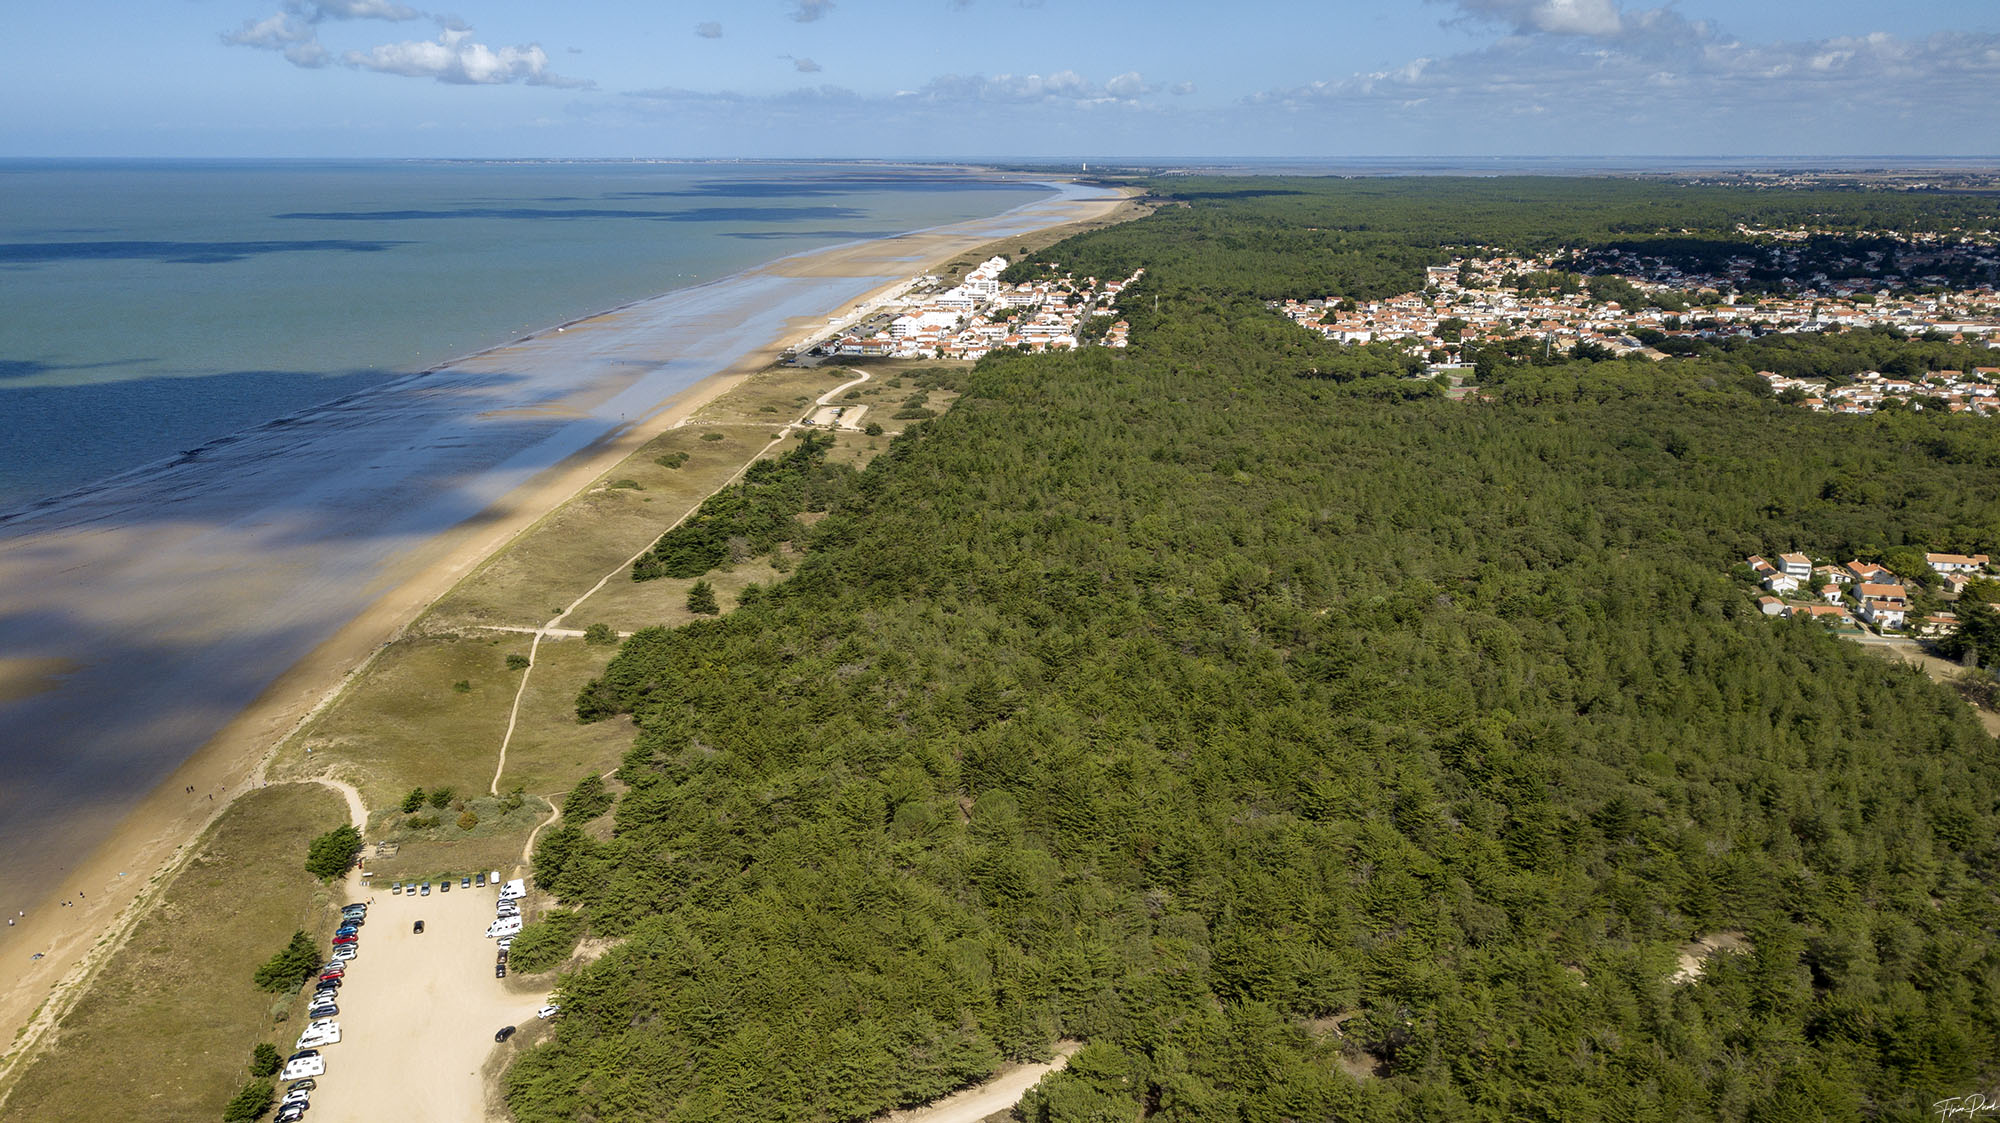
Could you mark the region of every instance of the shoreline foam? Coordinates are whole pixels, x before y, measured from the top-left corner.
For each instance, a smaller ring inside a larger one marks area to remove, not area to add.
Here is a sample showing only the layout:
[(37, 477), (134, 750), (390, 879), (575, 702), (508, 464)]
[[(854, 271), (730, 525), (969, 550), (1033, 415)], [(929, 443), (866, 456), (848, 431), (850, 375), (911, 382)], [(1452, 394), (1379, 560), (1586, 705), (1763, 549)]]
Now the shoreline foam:
[[(824, 295), (815, 311), (786, 317), (780, 328), (717, 369), (708, 369), (641, 416), (607, 428), (557, 462), (527, 473), (478, 511), (404, 550), (396, 573), (378, 580), (379, 594), (275, 676), (147, 794), (125, 806), (102, 844), (64, 873), (64, 883), (89, 887), (74, 908), (59, 907), (69, 888), (56, 889), (0, 945), (0, 1040), (12, 1040), (52, 988), (71, 993), (88, 978), (87, 953), (228, 803), (231, 794), (254, 782), (275, 746), (338, 693), (351, 674), (433, 602), (504, 544), (551, 512), (637, 447), (772, 362), (787, 345), (825, 330), (828, 303), (839, 313), (872, 301), (919, 271), (912, 263), (938, 264), (992, 241), (1108, 213), (1110, 197), (1074, 191), (981, 220), (790, 255), (734, 276), (793, 279)], [(527, 342), (587, 323), (612, 328), (620, 315), (689, 290), (678, 290), (529, 335)], [(33, 1033), (9, 1046), (8, 1063), (32, 1043)], [(521, 345), (521, 340), (467, 358), (498, 356)], [(46, 958), (27, 961), (34, 950)]]

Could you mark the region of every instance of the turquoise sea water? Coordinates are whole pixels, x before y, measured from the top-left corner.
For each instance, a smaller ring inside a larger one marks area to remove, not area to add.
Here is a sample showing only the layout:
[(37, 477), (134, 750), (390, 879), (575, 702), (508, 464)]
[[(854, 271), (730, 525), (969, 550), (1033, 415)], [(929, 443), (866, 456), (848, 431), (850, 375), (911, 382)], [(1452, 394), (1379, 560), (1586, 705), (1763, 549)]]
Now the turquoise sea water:
[(1047, 188), (944, 171), (857, 165), (608, 163), (0, 161), (0, 508), (1, 512), (173, 454), (215, 437), (591, 312), (706, 281), (801, 250), (991, 215), (1048, 195)]

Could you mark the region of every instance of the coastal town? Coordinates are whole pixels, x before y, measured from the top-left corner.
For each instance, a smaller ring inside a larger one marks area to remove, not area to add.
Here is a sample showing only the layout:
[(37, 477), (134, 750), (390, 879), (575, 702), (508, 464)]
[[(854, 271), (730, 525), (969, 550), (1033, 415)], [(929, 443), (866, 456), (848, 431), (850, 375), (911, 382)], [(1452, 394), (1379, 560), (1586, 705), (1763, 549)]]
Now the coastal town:
[[(1375, 302), (1327, 297), (1272, 303), (1282, 315), (1329, 340), (1343, 344), (1400, 343), (1426, 363), (1426, 375), (1472, 376), (1478, 345), (1528, 338), (1552, 353), (1589, 349), (1601, 354), (1665, 358), (1679, 347), (1765, 334), (1890, 329), (1911, 337), (2000, 350), (2000, 292), (1993, 283), (2000, 249), (1982, 239), (1876, 240), (1902, 249), (1830, 249), (1819, 245), (1817, 231), (1745, 229), (1741, 251), (1715, 258), (1648, 256), (1618, 250), (1465, 257), (1427, 269), (1424, 289)], [(1850, 379), (1791, 378), (1760, 371), (1775, 396), (1805, 409), (1865, 415), (1890, 405), (1987, 416), (2000, 411), (2000, 352), (1992, 365), (1925, 371), (1861, 371)], [(1865, 236), (1841, 242), (1843, 247), (1868, 243)]]
[(1812, 618), (1846, 634), (1860, 634), (1869, 629), (1883, 635), (1902, 634), (1924, 639), (1944, 639), (1959, 630), (1959, 615), (1942, 605), (1959, 603), (1973, 582), (1991, 576), (1990, 556), (1924, 552), (1920, 572), (1901, 576), (1880, 564), (1855, 559), (1844, 563), (1818, 563), (1802, 552), (1779, 553), (1774, 561), (1755, 554), (1744, 560), (1750, 576), (1766, 593), (1758, 598), (1759, 611), (1768, 616)]
[(811, 345), (811, 352), (842, 357), (914, 358), (976, 360), (995, 350), (1011, 349), (1035, 353), (1094, 345), (1124, 349), (1129, 341), (1129, 323), (1114, 316), (1119, 294), (1143, 277), (1143, 269), (1122, 280), (1101, 282), (1095, 277), (1077, 278), (1067, 273), (1056, 279), (1008, 284), (1000, 280), (1010, 262), (997, 255), (975, 266), (958, 284), (947, 287), (937, 275), (920, 276), (879, 314)]

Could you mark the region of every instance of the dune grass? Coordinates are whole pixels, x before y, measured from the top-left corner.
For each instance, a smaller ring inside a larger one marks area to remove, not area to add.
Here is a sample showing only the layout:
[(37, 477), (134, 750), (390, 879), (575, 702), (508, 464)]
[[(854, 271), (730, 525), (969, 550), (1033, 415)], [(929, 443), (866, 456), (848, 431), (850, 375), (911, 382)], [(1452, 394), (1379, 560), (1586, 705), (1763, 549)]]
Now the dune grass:
[(310, 837), (347, 821), (345, 801), (319, 784), (275, 784), (241, 795), (199, 841), (196, 855), (172, 880), (155, 911), (105, 967), (82, 1000), (63, 1020), (51, 1046), (24, 1071), (0, 1118), (5, 1123), (47, 1123), (58, 1120), (144, 1119), (158, 1123), (212, 1123), (248, 1078), (248, 1061), (257, 1042), (291, 1045), (302, 1016), (297, 994), (273, 995), (252, 985), (252, 971), (302, 929), (324, 943), (332, 932), (334, 891), (305, 873), (303, 862)]

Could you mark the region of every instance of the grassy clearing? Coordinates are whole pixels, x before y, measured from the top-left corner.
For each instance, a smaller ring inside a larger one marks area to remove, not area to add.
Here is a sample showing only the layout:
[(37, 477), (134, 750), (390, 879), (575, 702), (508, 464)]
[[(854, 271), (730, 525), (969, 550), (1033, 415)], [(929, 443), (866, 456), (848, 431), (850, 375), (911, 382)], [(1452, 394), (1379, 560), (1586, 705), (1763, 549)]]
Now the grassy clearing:
[(63, 1021), (50, 1049), (25, 1070), (0, 1119), (6, 1123), (143, 1118), (161, 1123), (212, 1123), (245, 1081), (252, 1047), (261, 1041), (290, 1045), (302, 1014), (293, 995), (275, 996), (252, 985), (252, 972), (300, 928), (324, 941), (332, 933), (332, 892), (305, 873), (302, 863), (310, 837), (347, 821), (345, 801), (319, 785), (281, 784), (244, 793), (202, 838), (197, 854), (167, 888), (157, 909), (106, 966), (83, 1000)]
[(371, 809), (398, 803), (409, 788), (445, 785), (467, 794), (487, 792), (520, 672), (507, 668), (506, 655), (527, 653), (529, 636), (476, 634), (407, 637), (386, 649), (341, 700), (320, 718), (270, 766), (274, 778), (331, 772), (353, 781)]
[[(462, 876), (497, 869), (511, 872), (519, 861), (524, 838), (551, 813), (549, 803), (531, 795), (510, 810), (507, 796), (491, 797), (482, 794), (454, 801), (444, 810), (426, 806), (409, 815), (393, 810), (376, 815), (378, 829), (370, 839), (396, 843), (394, 855), (367, 858), (378, 895), (387, 891), (390, 882)], [(460, 814), (468, 810), (477, 815), (478, 823), (469, 829), (459, 826)]]
[(565, 792), (586, 774), (600, 774), (616, 766), (630, 748), (634, 729), (628, 717), (585, 726), (577, 725), (574, 714), (575, 697), (584, 684), (601, 673), (618, 648), (588, 645), (578, 640), (566, 639), (542, 643), (500, 784), (502, 792), (520, 786), (532, 793)]

